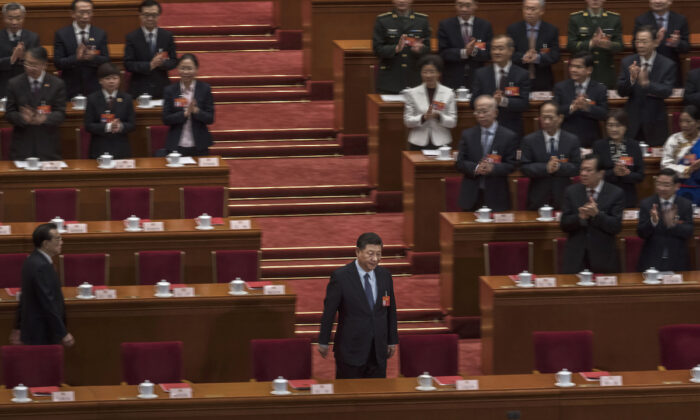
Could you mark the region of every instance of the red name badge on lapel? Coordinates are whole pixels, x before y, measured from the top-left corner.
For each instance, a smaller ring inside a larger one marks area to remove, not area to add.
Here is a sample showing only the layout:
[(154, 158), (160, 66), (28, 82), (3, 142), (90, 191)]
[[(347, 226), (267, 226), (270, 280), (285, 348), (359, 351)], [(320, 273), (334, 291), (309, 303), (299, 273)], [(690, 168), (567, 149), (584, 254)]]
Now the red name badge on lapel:
[(502, 159), (502, 158), (500, 155), (493, 153), (492, 154), (488, 154), (486, 157), (486, 160), (491, 163), (501, 163)]
[(385, 307), (389, 307), (391, 303), (390, 298), (385, 291), (385, 295), (383, 296), (382, 297), (382, 306)]
[(540, 49), (540, 54), (546, 54), (550, 52), (551, 50), (550, 48), (544, 47)]
[(519, 87), (517, 86), (508, 86), (506, 87), (505, 88), (505, 95), (508, 96), (519, 96), (520, 92), (519, 91)]
[(176, 107), (182, 108), (187, 106), (187, 99), (183, 97), (179, 97), (174, 99), (174, 103)]
[(444, 102), (434, 101), (432, 104), (433, 110), (439, 111), (443, 111), (445, 109), (446, 105)]
[(43, 115), (51, 113), (51, 106), (49, 105), (41, 105), (37, 107), (37, 111), (38, 113)]
[(486, 43), (481, 41), (477, 41), (474, 45), (474, 47), (478, 49), (485, 50), (486, 48)]
[(113, 113), (104, 113), (100, 115), (101, 121), (103, 123), (112, 123), (115, 118), (115, 117)]
[(569, 158), (563, 155), (561, 155), (559, 159), (559, 162), (564, 163), (565, 163), (569, 162)]
[(620, 162), (627, 166), (633, 166), (634, 164), (633, 158), (630, 156), (620, 156), (619, 159)]

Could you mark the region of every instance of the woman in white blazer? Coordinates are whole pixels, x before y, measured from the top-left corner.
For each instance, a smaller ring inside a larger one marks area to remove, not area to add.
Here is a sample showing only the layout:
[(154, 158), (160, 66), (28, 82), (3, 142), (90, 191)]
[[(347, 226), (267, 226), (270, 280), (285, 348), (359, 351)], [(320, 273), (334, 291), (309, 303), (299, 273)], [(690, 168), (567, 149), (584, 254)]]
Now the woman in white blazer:
[(449, 88), (439, 83), (443, 67), (442, 58), (436, 55), (425, 55), (418, 63), (423, 84), (408, 90), (405, 94), (404, 121), (405, 126), (410, 129), (408, 139), (410, 150), (435, 149), (444, 145), (452, 145), (452, 138), (450, 129), (455, 127), (457, 122), (457, 112), (454, 92)]

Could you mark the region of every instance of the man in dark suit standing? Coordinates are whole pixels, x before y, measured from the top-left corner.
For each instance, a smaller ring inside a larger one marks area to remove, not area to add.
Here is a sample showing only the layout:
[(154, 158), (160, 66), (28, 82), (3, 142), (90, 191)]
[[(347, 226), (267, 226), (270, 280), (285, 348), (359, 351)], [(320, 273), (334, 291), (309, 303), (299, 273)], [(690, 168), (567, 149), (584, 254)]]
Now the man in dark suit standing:
[(159, 99), (163, 97), (163, 89), (170, 84), (168, 78), (168, 71), (175, 68), (177, 62), (176, 49), (172, 33), (164, 29), (158, 27), (158, 19), (162, 12), (162, 6), (155, 0), (144, 0), (139, 7), (140, 12), (141, 28), (127, 34), (124, 55), (124, 65), (126, 70), (132, 73), (130, 82), (129, 93), (135, 98), (146, 92), (154, 98)]
[(544, 0), (523, 0), (523, 12), (524, 20), (510, 25), (507, 29), (507, 35), (515, 41), (515, 51), (513, 55), (513, 62), (517, 65), (522, 67), (529, 72), (532, 91), (551, 91), (554, 84), (554, 79), (551, 66), (558, 61), (560, 56), (559, 45), (559, 32), (557, 27), (540, 19), (544, 13)]
[(24, 72), (23, 59), (26, 50), (39, 46), (39, 36), (35, 33), (22, 28), (26, 13), (24, 6), (18, 3), (12, 2), (4, 5), (2, 10), (5, 27), (5, 31), (0, 31), (0, 97), (7, 97), (6, 89), (9, 79)]
[(540, 125), (542, 129), (526, 136), (522, 142), (521, 170), (530, 180), (528, 192), (527, 210), (536, 210), (546, 204), (550, 204), (556, 209), (561, 209), (564, 189), (571, 184), (571, 177), (578, 175), (580, 163), (580, 145), (578, 139), (575, 135), (560, 129), (563, 118), (556, 104), (552, 102), (545, 102), (540, 108)]
[(492, 65), (478, 69), (475, 74), (472, 98), (477, 98), (482, 95), (492, 95), (498, 105), (498, 123), (513, 131), (519, 136), (523, 136), (523, 126), (522, 115), (529, 107), (530, 80), (528, 71), (513, 65), (511, 58), (514, 52), (514, 44), (512, 39), (505, 35), (498, 35), (492, 40), (491, 49)]
[(692, 70), (687, 73), (683, 99), (685, 104), (690, 105), (695, 105), (700, 107), (700, 67)]
[(97, 74), (97, 68), (102, 64), (109, 61), (108, 43), (105, 31), (92, 25), (93, 7), (92, 0), (75, 0), (71, 3), (73, 23), (58, 30), (54, 37), (54, 64), (61, 73), (61, 77), (65, 81), (68, 97), (72, 98), (80, 93), (85, 96), (99, 89)]
[(459, 152), (456, 163), (456, 169), (464, 175), (460, 190), (459, 201), (460, 207), (466, 211), (473, 211), (485, 205), (495, 211), (504, 211), (510, 209), (510, 202), (507, 175), (514, 170), (516, 162), (516, 152), (519, 142), (516, 134), (496, 121), (498, 110), (494, 98), (488, 95), (484, 95), (476, 98), (475, 103), (475, 115), (478, 125), (463, 131), (459, 145)]
[(672, 60), (676, 65), (677, 72), (676, 77), (676, 86), (681, 87), (682, 83), (680, 54), (686, 53), (690, 50), (689, 39), (689, 30), (686, 17), (670, 10), (672, 0), (650, 0), (649, 3), (651, 10), (637, 17), (635, 20), (633, 33), (636, 34), (639, 28), (646, 26), (650, 26), (657, 31), (656, 40), (658, 44), (656, 52)]
[(624, 205), (624, 192), (618, 187), (603, 180), (605, 172), (601, 165), (599, 158), (595, 155), (588, 155), (583, 158), (580, 170), (581, 183), (571, 185), (565, 189), (560, 227), (568, 236), (564, 252), (563, 273), (577, 273), (587, 268), (596, 273), (618, 273), (619, 265), (615, 243), (615, 237), (621, 230)]
[(66, 92), (64, 81), (46, 72), (46, 68), (48, 59), (46, 50), (42, 47), (35, 47), (27, 51), (24, 62), (25, 73), (11, 79), (8, 84), (8, 96), (5, 117), (13, 127), (10, 154), (11, 160), (24, 160), (29, 157), (37, 157), (43, 160), (61, 160), (59, 125), (65, 120)]
[(439, 52), (445, 63), (442, 81), (443, 84), (453, 89), (461, 87), (472, 88), (474, 72), (490, 59), (489, 50), (493, 34), (491, 24), (485, 20), (474, 16), (479, 4), (476, 0), (457, 0), (455, 4), (458, 16), (442, 20), (439, 25), (438, 34)]
[(19, 304), (17, 308), (14, 328), (10, 335), (10, 344), (40, 345), (61, 344), (67, 347), (72, 346), (75, 342), (73, 336), (67, 331), (63, 296), (59, 279), (54, 267), (52, 258), (60, 254), (62, 245), (62, 239), (54, 223), (46, 223), (38, 226), (34, 231), (32, 237), (35, 249), (25, 261), (22, 268), (22, 284)]
[(670, 96), (675, 82), (676, 72), (676, 66), (672, 61), (656, 52), (656, 34), (653, 28), (647, 26), (639, 29), (636, 34), (635, 44), (638, 53), (624, 58), (621, 64), (621, 70), (618, 82), (618, 94), (629, 97), (626, 103), (625, 108), (629, 116), (629, 126), (626, 134), (628, 138), (642, 140), (652, 146), (662, 146), (668, 137), (667, 114), (664, 100)]
[(356, 243), (356, 260), (333, 272), (327, 287), (319, 337), (319, 353), (325, 358), (328, 354), (332, 327), (337, 311), (338, 315), (337, 327), (334, 339), (334, 350), (337, 379), (370, 378), (386, 378), (386, 361), (394, 355), (398, 341), (396, 306), (391, 273), (379, 265), (382, 249), (382, 239), (375, 233), (370, 232), (361, 234)]
[(562, 129), (577, 135), (582, 147), (591, 148), (593, 143), (602, 137), (600, 126), (600, 122), (606, 119), (608, 111), (606, 86), (592, 79), (591, 75), (593, 71), (593, 58), (588, 52), (578, 52), (570, 59), (569, 66), (570, 79), (557, 83), (553, 90), (554, 100), (559, 106), (560, 113), (564, 114), (564, 121), (562, 125)]
[(660, 171), (655, 182), (656, 194), (643, 200), (640, 204), (640, 208), (637, 233), (645, 241), (639, 259), (638, 270), (643, 271), (648, 268), (653, 267), (661, 271), (682, 271), (691, 269), (688, 251), (688, 241), (693, 235), (693, 212), (691, 200), (676, 195), (680, 185), (679, 178), (673, 169), (665, 168)]

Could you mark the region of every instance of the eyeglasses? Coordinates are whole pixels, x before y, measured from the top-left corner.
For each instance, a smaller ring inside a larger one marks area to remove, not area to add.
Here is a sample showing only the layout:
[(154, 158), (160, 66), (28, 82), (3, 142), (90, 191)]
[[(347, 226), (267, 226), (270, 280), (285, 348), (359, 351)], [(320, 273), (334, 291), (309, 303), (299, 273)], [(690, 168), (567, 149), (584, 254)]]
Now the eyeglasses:
[(156, 13), (142, 13), (141, 16), (145, 18), (158, 18), (160, 14)]

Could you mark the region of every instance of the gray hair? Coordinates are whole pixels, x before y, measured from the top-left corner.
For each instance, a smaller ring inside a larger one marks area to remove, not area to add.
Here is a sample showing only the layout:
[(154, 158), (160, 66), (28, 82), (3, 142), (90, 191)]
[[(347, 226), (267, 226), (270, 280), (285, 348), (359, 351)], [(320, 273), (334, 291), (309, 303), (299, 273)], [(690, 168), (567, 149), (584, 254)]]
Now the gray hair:
[(2, 7), (2, 13), (3, 15), (7, 15), (7, 13), (16, 10), (20, 10), (24, 16), (25, 13), (26, 15), (26, 10), (24, 6), (22, 4), (15, 2), (11, 2), (6, 4)]
[(489, 103), (493, 109), (497, 109), (497, 105), (496, 101), (492, 95), (484, 94), (477, 97), (474, 102), (474, 106), (476, 107), (477, 103), (480, 102), (485, 101)]
[[(541, 8), (544, 8), (545, 6), (545, 0), (538, 0), (538, 2)], [(523, 0), (523, 4), (525, 4), (527, 0)]]

